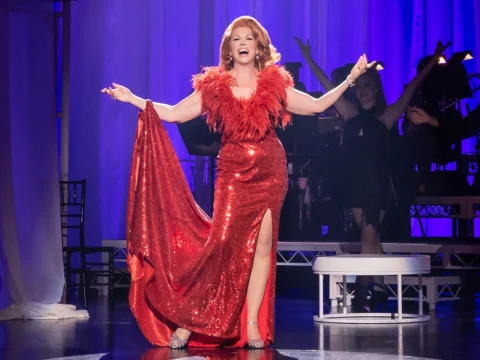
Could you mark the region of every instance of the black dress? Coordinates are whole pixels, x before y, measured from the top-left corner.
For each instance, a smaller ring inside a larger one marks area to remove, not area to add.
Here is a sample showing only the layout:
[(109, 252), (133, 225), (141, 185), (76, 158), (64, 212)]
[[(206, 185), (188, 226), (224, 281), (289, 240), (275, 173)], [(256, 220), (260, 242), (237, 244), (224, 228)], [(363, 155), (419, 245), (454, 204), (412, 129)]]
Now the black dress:
[(343, 154), (344, 176), (344, 204), (346, 208), (359, 208), (364, 210), (365, 223), (377, 227), (379, 224), (380, 210), (387, 210), (390, 202), (392, 192), (389, 171), (389, 132), (386, 126), (375, 117), (376, 108), (366, 110), (361, 109), (358, 115), (346, 122), (344, 133)]

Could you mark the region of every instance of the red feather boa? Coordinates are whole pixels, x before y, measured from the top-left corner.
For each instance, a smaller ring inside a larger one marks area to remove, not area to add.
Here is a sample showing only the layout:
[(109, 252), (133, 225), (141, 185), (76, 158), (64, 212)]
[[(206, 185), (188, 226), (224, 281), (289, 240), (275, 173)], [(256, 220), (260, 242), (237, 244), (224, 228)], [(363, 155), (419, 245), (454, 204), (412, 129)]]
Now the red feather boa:
[(251, 97), (247, 99), (237, 99), (230, 88), (235, 85), (235, 79), (227, 72), (218, 67), (208, 67), (203, 69), (202, 73), (193, 76), (193, 88), (201, 94), (203, 111), (207, 114), (207, 124), (212, 131), (221, 133), (225, 141), (259, 140), (263, 139), (268, 131), (280, 125), (284, 128), (291, 123), (291, 115), (287, 110), (287, 88), (293, 86), (292, 76), (282, 67), (275, 65), (269, 65), (260, 72), (257, 83), (257, 88)]

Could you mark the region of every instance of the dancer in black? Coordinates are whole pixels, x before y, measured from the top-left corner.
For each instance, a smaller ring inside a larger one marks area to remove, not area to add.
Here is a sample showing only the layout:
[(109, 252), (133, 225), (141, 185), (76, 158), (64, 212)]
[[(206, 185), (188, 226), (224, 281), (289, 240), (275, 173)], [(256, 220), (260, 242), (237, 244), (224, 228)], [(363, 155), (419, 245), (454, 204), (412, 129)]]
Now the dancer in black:
[[(352, 210), (353, 219), (361, 234), (361, 254), (384, 254), (379, 235), (379, 228), (393, 196), (392, 184), (389, 172), (389, 131), (407, 109), (409, 119), (417, 125), (437, 121), (422, 110), (408, 107), (411, 98), (437, 62), (439, 57), (450, 44), (445, 45), (439, 40), (434, 55), (430, 61), (405, 88), (404, 92), (394, 104), (387, 105), (380, 77), (377, 71), (372, 68), (356, 80), (354, 101), (349, 101), (343, 96), (333, 105), (345, 123), (343, 149), (344, 191), (344, 206)], [(382, 276), (373, 278), (373, 291), (370, 304), (367, 303), (369, 277), (357, 277), (356, 295), (353, 304), (354, 312), (364, 312), (385, 304), (388, 297)], [(327, 92), (334, 87), (323, 70), (312, 60), (309, 41), (305, 45), (301, 40), (296, 39), (299, 48), (312, 71)]]

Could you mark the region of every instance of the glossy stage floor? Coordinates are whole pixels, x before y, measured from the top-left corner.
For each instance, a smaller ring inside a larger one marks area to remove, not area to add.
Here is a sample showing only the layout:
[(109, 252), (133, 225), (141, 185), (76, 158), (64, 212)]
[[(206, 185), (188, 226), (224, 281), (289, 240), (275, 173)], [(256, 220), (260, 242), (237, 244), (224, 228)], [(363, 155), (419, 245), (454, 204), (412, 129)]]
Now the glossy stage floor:
[[(298, 290), (292, 291), (279, 291), (276, 306), (276, 337), (274, 346), (270, 349), (257, 351), (220, 349), (212, 350), (193, 349), (174, 351), (167, 348), (154, 348), (143, 338), (129, 310), (125, 292), (117, 293), (114, 311), (109, 312), (106, 298), (92, 296), (89, 306), (90, 320), (35, 321), (0, 322), (1, 359), (66, 359), (70, 360), (117, 359), (239, 359), (245, 360), (296, 359), (419, 359), (480, 359), (480, 298), (468, 301), (461, 301), (439, 304), (436, 312), (431, 312), (432, 319), (429, 323), (402, 325), (347, 325), (341, 324), (321, 325), (312, 321), (318, 309), (318, 304), (312, 291), (307, 292)], [(395, 302), (390, 302), (388, 306), (395, 310)], [(408, 310), (416, 311), (413, 304)]]

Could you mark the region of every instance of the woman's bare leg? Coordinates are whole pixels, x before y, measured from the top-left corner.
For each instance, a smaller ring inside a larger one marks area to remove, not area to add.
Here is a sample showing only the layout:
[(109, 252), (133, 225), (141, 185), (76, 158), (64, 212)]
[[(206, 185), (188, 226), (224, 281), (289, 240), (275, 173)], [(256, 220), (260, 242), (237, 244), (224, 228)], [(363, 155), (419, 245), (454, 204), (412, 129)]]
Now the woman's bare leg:
[[(361, 254), (383, 254), (383, 248), (380, 239), (378, 228), (370, 224), (367, 225), (365, 221), (364, 210), (355, 207), (352, 211), (353, 220), (361, 232)], [(384, 291), (384, 280), (383, 276), (377, 276), (373, 277), (369, 276), (358, 276), (357, 281), (356, 292), (360, 297), (356, 302), (358, 305), (357, 309), (359, 312), (361, 308), (366, 305), (366, 299), (368, 295), (368, 285), (372, 280), (373, 284), (373, 289), (376, 291)], [(379, 225), (380, 225), (385, 215), (385, 211), (380, 211)]]
[[(249, 281), (247, 292), (247, 301), (248, 317), (247, 321), (257, 323), (259, 310), (264, 296), (270, 270), (271, 264), (272, 234), (272, 217), (270, 209), (268, 209), (263, 217), (258, 237), (255, 255), (252, 270)], [(261, 339), (257, 325), (251, 323), (247, 325), (247, 338), (250, 340), (254, 340)]]
[[(384, 277), (382, 276), (374, 276), (373, 279), (373, 290), (376, 291), (385, 291), (384, 282)], [(375, 249), (375, 254), (379, 254), (380, 255), (384, 254), (383, 247), (380, 241), (380, 233), (378, 230), (376, 234)], [(380, 214), (379, 225), (380, 227), (385, 216), (385, 211), (381, 209)]]

